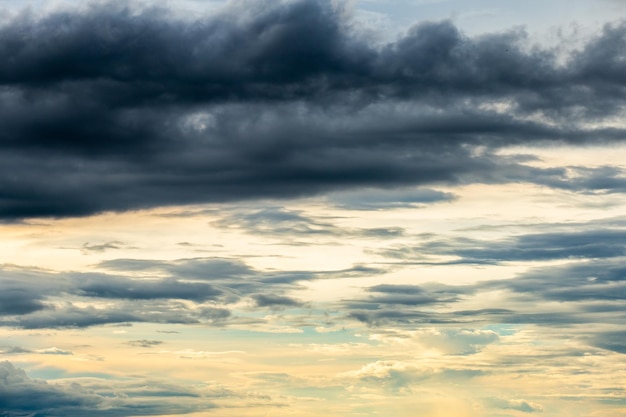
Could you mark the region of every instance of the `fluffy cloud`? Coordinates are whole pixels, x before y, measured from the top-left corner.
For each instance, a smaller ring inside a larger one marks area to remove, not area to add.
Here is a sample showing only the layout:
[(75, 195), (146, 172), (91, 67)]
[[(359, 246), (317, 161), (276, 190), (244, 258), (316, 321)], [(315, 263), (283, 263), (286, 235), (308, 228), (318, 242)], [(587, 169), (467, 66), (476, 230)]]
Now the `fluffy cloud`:
[(375, 331), (371, 337), (374, 340), (382, 341), (388, 343), (395, 343), (408, 346), (412, 345), (427, 350), (435, 350), (443, 354), (462, 355), (470, 355), (478, 352), (484, 347), (490, 344), (498, 342), (500, 338), (498, 334), (490, 330), (480, 330), (465, 328), (458, 329), (452, 328), (423, 328), (425, 329), (406, 331), (386, 329), (382, 329)]
[(487, 402), (491, 405), (497, 408), (508, 410), (513, 410), (520, 411), (526, 413), (534, 413), (543, 411), (543, 406), (539, 404), (529, 401), (521, 399), (504, 400), (502, 399), (492, 399)]
[(481, 370), (469, 369), (437, 369), (429, 367), (424, 367), (414, 363), (392, 360), (378, 361), (370, 363), (355, 371), (348, 372), (343, 376), (351, 378), (355, 378), (365, 383), (381, 386), (385, 389), (393, 391), (403, 392), (412, 387), (429, 380), (455, 382), (466, 380), (481, 376), (485, 373)]

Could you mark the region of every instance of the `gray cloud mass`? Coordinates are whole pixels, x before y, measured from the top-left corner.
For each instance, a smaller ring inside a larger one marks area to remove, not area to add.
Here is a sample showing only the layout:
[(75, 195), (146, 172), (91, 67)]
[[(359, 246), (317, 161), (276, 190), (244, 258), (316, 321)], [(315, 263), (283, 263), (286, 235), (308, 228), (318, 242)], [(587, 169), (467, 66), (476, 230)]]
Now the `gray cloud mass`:
[[(302, 0), (265, 7), (232, 7), (214, 15), (192, 21), (169, 17), (167, 10), (117, 2), (51, 12), (38, 16), (24, 12), (0, 26), (0, 123), (3, 127), (0, 137), (0, 216), (5, 222), (40, 216), (71, 216), (179, 204), (304, 196), (351, 188), (522, 181), (581, 191), (610, 190), (623, 193), (623, 180), (609, 169), (595, 171), (571, 185), (565, 169), (541, 169), (492, 154), (506, 145), (541, 143), (595, 143), (624, 140), (624, 129), (603, 123), (622, 110), (625, 96), (625, 23), (608, 25), (561, 66), (551, 49), (529, 46), (524, 32), (516, 31), (473, 37), (464, 36), (451, 22), (421, 22), (393, 43), (378, 47), (356, 37), (348, 17), (329, 1)], [(447, 199), (445, 194), (433, 194), (425, 199)]]
[[(451, 263), (465, 263), (486, 264), (521, 261), (539, 261), (563, 259), (597, 259), (621, 257), (626, 255), (626, 231), (621, 228), (572, 231), (544, 232), (518, 235), (499, 240), (480, 240), (461, 237), (449, 238), (426, 234), (417, 237), (421, 242), (415, 245), (397, 245), (376, 253), (394, 259), (427, 263), (430, 255), (452, 255), (460, 258)], [(543, 225), (546, 229), (551, 226)]]
[[(380, 275), (384, 270), (357, 265), (348, 269), (320, 271), (281, 271), (253, 269), (241, 261), (222, 258), (191, 258), (170, 261), (126, 259), (104, 261), (99, 266), (108, 269), (109, 273), (83, 272), (56, 272), (7, 266), (0, 269), (0, 311), (0, 326), (31, 328), (80, 328), (108, 324), (141, 322), (190, 324), (201, 323), (219, 326), (233, 318), (229, 306), (245, 298), (251, 299), (256, 307), (278, 309), (304, 307), (307, 303), (285, 295), (287, 291), (301, 288), (301, 282), (329, 279), (352, 278)], [(130, 272), (141, 274), (132, 278), (123, 275)], [(82, 301), (89, 300), (89, 306), (79, 306)]]
[[(617, 211), (626, 191), (624, 166), (582, 156), (584, 147), (622, 145), (626, 139), (626, 20), (616, 20), (571, 47), (563, 42), (540, 46), (522, 29), (468, 36), (451, 20), (418, 22), (386, 44), (365, 29), (361, 10), (341, 0), (229, 1), (206, 13), (182, 16), (177, 7), (148, 6), (137, 0), (100, 0), (72, 5), (51, 2), (47, 8), (12, 13), (0, 6), (0, 223), (7, 223), (6, 258), (0, 266), (0, 326), (9, 337), (0, 345), (0, 355), (15, 362), (0, 361), (0, 417), (107, 417), (196, 414), (243, 409), (282, 407), (285, 413), (344, 412), (376, 413), (384, 395), (426, 412), (446, 414), (427, 399), (476, 388), (471, 397), (449, 402), (498, 415), (556, 413), (555, 402), (586, 390), (574, 404), (625, 403), (618, 366), (626, 350), (626, 218)], [(145, 223), (92, 226), (91, 221), (46, 222), (38, 220), (207, 203), (216, 204), (139, 213)], [(116, 362), (96, 351), (106, 336), (113, 356), (122, 351), (135, 355)], [(168, 363), (142, 373), (128, 361), (154, 361), (157, 356)], [(473, 184), (523, 184), (518, 205), (516, 189), (493, 195), (506, 187), (467, 187)], [(553, 145), (576, 150), (567, 163), (559, 164)], [(610, 365), (617, 379), (595, 384)], [(522, 386), (540, 377), (539, 396)], [(317, 197), (290, 205), (277, 200)], [(156, 376), (160, 368), (172, 372), (166, 380)], [(610, 218), (588, 220), (604, 209)], [(98, 335), (88, 346), (79, 338)], [(81, 372), (97, 360), (94, 372)]]
[(0, 416), (9, 417), (35, 416), (40, 417), (54, 417), (58, 416), (79, 417), (89, 415), (107, 417), (119, 417), (131, 415), (141, 416), (160, 415), (164, 412), (184, 414), (216, 407), (198, 392), (182, 387), (157, 381), (139, 381), (138, 385), (127, 384), (122, 390), (104, 386), (99, 386), (97, 391), (75, 382), (66, 384), (52, 383), (30, 378), (25, 372), (8, 361), (0, 362)]

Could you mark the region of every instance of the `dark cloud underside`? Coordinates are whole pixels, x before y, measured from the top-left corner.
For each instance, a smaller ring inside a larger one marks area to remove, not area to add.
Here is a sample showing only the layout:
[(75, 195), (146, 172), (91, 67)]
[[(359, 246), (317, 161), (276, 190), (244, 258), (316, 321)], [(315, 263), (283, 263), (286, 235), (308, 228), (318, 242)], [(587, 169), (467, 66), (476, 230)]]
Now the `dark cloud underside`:
[[(36, 216), (69, 216), (177, 204), (302, 196), (348, 188), (453, 183), (525, 181), (577, 191), (595, 190), (624, 191), (623, 175), (609, 167), (593, 172), (578, 171), (577, 181), (571, 182), (567, 171), (532, 168), (518, 161), (496, 157), (491, 151), (506, 145), (552, 141), (590, 144), (624, 139), (625, 130), (603, 123), (622, 109), (626, 93), (625, 24), (609, 26), (561, 65), (551, 50), (527, 47), (524, 32), (509, 32), (470, 39), (449, 22), (419, 24), (394, 43), (377, 48), (354, 36), (346, 16), (326, 1), (303, 0), (264, 8), (233, 8), (211, 17), (189, 22), (170, 18), (166, 10), (137, 8), (119, 3), (87, 7), (82, 11), (55, 12), (36, 18), (24, 13), (0, 27), (0, 155), (0, 216), (7, 221)], [(450, 199), (446, 194), (406, 197), (410, 201)], [(383, 204), (366, 201), (366, 206)]]
[[(66, 384), (50, 384), (42, 380), (31, 379), (23, 370), (16, 367), (8, 361), (0, 362), (0, 416), (7, 417), (36, 416), (57, 417), (55, 416), (79, 417), (90, 415), (101, 417), (119, 417), (131, 415), (142, 416), (160, 415), (164, 413), (185, 414), (200, 410), (216, 408), (212, 402), (200, 397), (200, 393), (191, 389), (160, 381), (132, 381), (123, 385), (122, 390), (129, 392), (120, 392), (120, 387), (106, 386), (109, 384), (96, 384), (96, 389), (76, 383)], [(222, 396), (231, 395), (227, 391)]]
[[(606, 229), (583, 230), (579, 231), (537, 233), (514, 236), (501, 240), (479, 240), (461, 237), (453, 238), (442, 238), (427, 234), (421, 236), (422, 242), (416, 245), (401, 245), (380, 251), (379, 254), (390, 258), (427, 263), (433, 255), (441, 255), (456, 256), (458, 260), (441, 262), (442, 264), (454, 263), (493, 264), (504, 262), (517, 262), (540, 261), (564, 259), (596, 259), (621, 257), (626, 255), (626, 230), (616, 228), (612, 230)], [(549, 225), (542, 226), (548, 230)]]
[[(623, 304), (626, 299), (626, 270), (621, 257), (609, 260), (593, 260), (573, 262), (564, 265), (534, 268), (511, 279), (484, 281), (469, 285), (446, 285), (435, 283), (427, 283), (420, 286), (412, 285), (378, 285), (369, 288), (367, 296), (359, 299), (345, 300), (343, 305), (349, 317), (375, 327), (389, 325), (413, 327), (417, 325), (438, 324), (474, 325), (478, 323), (506, 323), (531, 324), (555, 327), (585, 325), (585, 331), (592, 334), (596, 331), (587, 325), (591, 323), (621, 326), (625, 318)], [(485, 308), (476, 310), (463, 310), (455, 308), (466, 299), (480, 299), (482, 295), (496, 291), (502, 293), (501, 300), (492, 300)], [(600, 333), (592, 338), (591, 344), (598, 347), (621, 352), (624, 344), (617, 341), (618, 333)], [(558, 302), (558, 309), (554, 306), (553, 302)]]

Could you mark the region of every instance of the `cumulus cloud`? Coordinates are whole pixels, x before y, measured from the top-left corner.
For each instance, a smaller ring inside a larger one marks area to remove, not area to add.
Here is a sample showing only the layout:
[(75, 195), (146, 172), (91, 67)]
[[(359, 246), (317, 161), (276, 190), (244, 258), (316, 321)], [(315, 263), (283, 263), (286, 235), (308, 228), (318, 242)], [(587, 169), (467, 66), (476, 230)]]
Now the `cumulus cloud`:
[[(86, 415), (113, 417), (133, 415), (161, 415), (165, 412), (180, 414), (190, 413), (201, 409), (205, 410), (215, 406), (209, 401), (201, 399), (201, 393), (171, 384), (167, 385), (156, 381), (133, 385), (128, 383), (124, 388), (125, 393), (100, 384), (99, 388), (100, 392), (75, 382), (67, 383), (49, 383), (43, 380), (31, 379), (25, 372), (8, 361), (0, 362), (0, 407), (3, 416), (16, 417), (25, 415), (54, 417), (58, 416), (79, 417)], [(197, 398), (197, 401), (189, 401), (189, 398)], [(184, 402), (180, 399), (185, 398)]]
[(51, 348), (46, 348), (37, 350), (37, 353), (49, 355), (73, 355), (73, 352), (68, 350), (61, 349), (56, 347), (49, 347)]
[(500, 409), (520, 411), (526, 413), (535, 413), (543, 411), (543, 406), (537, 403), (521, 399), (510, 399), (512, 400), (496, 399), (495, 398), (488, 401), (490, 405)]
[[(238, 3), (219, 13), (193, 21), (176, 19), (164, 9), (142, 8), (134, 3), (116, 2), (14, 17), (0, 27), (0, 57), (5, 64), (0, 71), (0, 110), (2, 163), (0, 170), (0, 216), (6, 221), (41, 216), (71, 216), (167, 205), (302, 196), (363, 187), (393, 187), (482, 182), (529, 182), (572, 189), (565, 169), (542, 169), (496, 155), (493, 151), (507, 145), (553, 142), (592, 143), (623, 140), (624, 129), (604, 121), (620, 115), (624, 97), (624, 23), (608, 25), (561, 66), (552, 50), (529, 46), (524, 32), (517, 31), (474, 37), (467, 37), (449, 21), (419, 23), (394, 42), (382, 45), (357, 36), (348, 12), (338, 10), (331, 1), (298, 0), (260, 8)], [(583, 175), (572, 191), (604, 190), (623, 191), (623, 178), (610, 171), (578, 172)], [(450, 198), (436, 192), (429, 195), (398, 196), (401, 204)], [(385, 196), (373, 201), (342, 201), (360, 207), (384, 204)]]
[(466, 328), (454, 329), (456, 328), (424, 328), (426, 329), (404, 331), (400, 330), (382, 329), (373, 333), (371, 339), (391, 343), (397, 343), (418, 346), (423, 349), (434, 350), (444, 354), (459, 355), (468, 355), (476, 353), (482, 350), (486, 346), (497, 342), (501, 339), (498, 334), (490, 330), (481, 330)]
[(474, 369), (438, 369), (429, 367), (425, 367), (415, 363), (393, 360), (385, 360), (370, 363), (357, 370), (348, 372), (344, 374), (345, 377), (354, 378), (363, 382), (379, 386), (392, 391), (404, 391), (427, 381), (445, 381), (447, 382), (468, 380), (483, 375), (485, 371)]

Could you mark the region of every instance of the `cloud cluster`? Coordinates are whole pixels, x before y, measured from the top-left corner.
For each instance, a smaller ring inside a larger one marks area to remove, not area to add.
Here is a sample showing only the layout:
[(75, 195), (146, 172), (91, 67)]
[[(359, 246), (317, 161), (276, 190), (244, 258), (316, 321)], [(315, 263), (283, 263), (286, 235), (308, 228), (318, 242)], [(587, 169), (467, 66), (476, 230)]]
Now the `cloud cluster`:
[(52, 384), (45, 381), (30, 378), (23, 370), (16, 367), (8, 361), (0, 362), (0, 412), (3, 417), (40, 416), (57, 416), (80, 417), (86, 415), (113, 417), (133, 415), (141, 416), (160, 415), (164, 412), (182, 414), (215, 407), (208, 400), (199, 401), (203, 395), (199, 392), (154, 381), (148, 385), (140, 384), (133, 386), (127, 383), (126, 393), (122, 393), (111, 387), (100, 386), (99, 389), (92, 389), (75, 382), (64, 384), (60, 383)]
[(287, 291), (301, 288), (301, 283), (315, 280), (363, 277), (380, 274), (382, 270), (359, 265), (342, 270), (316, 271), (267, 271), (254, 269), (240, 260), (221, 258), (192, 258), (170, 261), (131, 259), (116, 259), (100, 262), (99, 267), (109, 271), (105, 273), (87, 272), (54, 272), (7, 266), (0, 270), (0, 287), (4, 290), (1, 297), (0, 325), (33, 328), (87, 327), (97, 325), (133, 322), (174, 323), (201, 323), (218, 326), (241, 320), (248, 323), (247, 318), (234, 315), (232, 309), (239, 308), (241, 314), (242, 302), (255, 309), (305, 308), (307, 303), (286, 295)]
[(496, 408), (507, 410), (516, 410), (525, 413), (537, 413), (543, 411), (543, 407), (539, 404), (534, 403), (526, 400), (520, 399), (507, 400), (494, 398), (489, 400), (488, 403)]
[[(398, 245), (379, 251), (378, 254), (390, 258), (410, 262), (436, 263), (433, 257), (442, 256), (452, 256), (457, 259), (440, 263), (495, 264), (499, 263), (578, 259), (601, 259), (622, 257), (626, 255), (626, 230), (621, 228), (607, 229), (596, 228), (587, 230), (579, 224), (581, 230), (573, 231), (568, 230), (560, 231), (523, 234), (512, 236), (499, 240), (480, 240), (463, 237), (446, 237), (427, 234), (418, 237), (419, 243), (412, 245)], [(547, 229), (549, 224), (542, 227)]]
[[(71, 216), (165, 205), (302, 196), (350, 188), (521, 181), (571, 189), (565, 169), (541, 169), (495, 155), (493, 151), (508, 145), (553, 142), (584, 144), (623, 140), (624, 128), (608, 122), (619, 115), (625, 99), (624, 58), (626, 26), (621, 22), (608, 26), (561, 65), (552, 50), (528, 45), (524, 32), (516, 31), (469, 38), (449, 22), (421, 22), (393, 43), (379, 46), (357, 37), (348, 14), (330, 1), (299, 0), (265, 7), (235, 4), (211, 16), (192, 21), (169, 17), (167, 10), (120, 2), (54, 11), (38, 17), (24, 12), (0, 26), (0, 123), (3, 127), (0, 137), (0, 217), (6, 221), (41, 216)], [(624, 178), (609, 169), (593, 172), (577, 182), (574, 191), (623, 190)], [(442, 200), (450, 197), (435, 194), (405, 198), (401, 201)]]
[[(376, 328), (385, 329), (387, 325), (403, 328), (428, 325), (449, 326), (477, 326), (491, 323), (508, 324), (529, 324), (556, 328), (580, 326), (586, 342), (592, 346), (617, 352), (624, 352), (625, 346), (620, 340), (623, 335), (622, 325), (626, 317), (622, 308), (626, 295), (626, 269), (622, 266), (624, 258), (620, 257), (613, 260), (595, 260), (534, 268), (511, 279), (484, 281), (468, 285), (446, 285), (435, 283), (396, 286), (384, 285), (370, 287), (366, 297), (344, 301), (343, 306), (348, 316)], [(485, 307), (478, 309), (465, 309), (463, 302), (482, 299), (483, 295), (498, 293), (498, 298), (491, 298), (490, 304), (480, 303)], [(588, 325), (593, 323), (597, 325), (593, 330)]]
[[(626, 272), (622, 264), (625, 256), (623, 221), (618, 218), (575, 225), (577, 232), (568, 224), (534, 224), (532, 233), (515, 234), (505, 238), (482, 240), (442, 234), (401, 235), (403, 240), (414, 239), (413, 245), (395, 243), (375, 253), (384, 261), (337, 270), (258, 270), (238, 258), (186, 258), (174, 260), (157, 260), (120, 258), (102, 261), (95, 267), (103, 272), (53, 272), (5, 265), (0, 274), (1, 325), (28, 328), (59, 328), (135, 322), (203, 324), (213, 326), (243, 326), (247, 328), (272, 324), (292, 329), (319, 326), (321, 320), (328, 327), (364, 324), (377, 331), (386, 327), (440, 326), (442, 333), (421, 336), (423, 340), (451, 338), (458, 341), (446, 348), (449, 352), (468, 353), (480, 351), (481, 342), (470, 342), (492, 334), (448, 334), (449, 329), (477, 329), (489, 323), (527, 324), (557, 327), (602, 324), (582, 337), (589, 345), (618, 352), (624, 351), (623, 343), (619, 343), (625, 295)], [(255, 234), (284, 237), (293, 229), (293, 236), (363, 236), (365, 229), (349, 228), (345, 230), (322, 218), (308, 218), (300, 212), (274, 208), (225, 214), (216, 226), (225, 228), (238, 227)], [(382, 277), (404, 268), (419, 266), (439, 268), (457, 264), (490, 265), (524, 264), (536, 264), (515, 275), (460, 285), (431, 282), (368, 285), (366, 279)], [(316, 280), (361, 279), (362, 293), (347, 298), (321, 302), (307, 297), (305, 288)], [(260, 318), (259, 313), (269, 311), (275, 314)], [(540, 264), (556, 261), (560, 264)], [(489, 303), (481, 301), (487, 295)]]
[(390, 360), (385, 361), (378, 361), (365, 365), (361, 369), (347, 373), (345, 376), (358, 379), (363, 383), (377, 386), (381, 386), (390, 391), (405, 391), (428, 381), (444, 381), (448, 379), (467, 381), (484, 374), (483, 371), (475, 369), (439, 369), (422, 367), (417, 364), (400, 361)]

